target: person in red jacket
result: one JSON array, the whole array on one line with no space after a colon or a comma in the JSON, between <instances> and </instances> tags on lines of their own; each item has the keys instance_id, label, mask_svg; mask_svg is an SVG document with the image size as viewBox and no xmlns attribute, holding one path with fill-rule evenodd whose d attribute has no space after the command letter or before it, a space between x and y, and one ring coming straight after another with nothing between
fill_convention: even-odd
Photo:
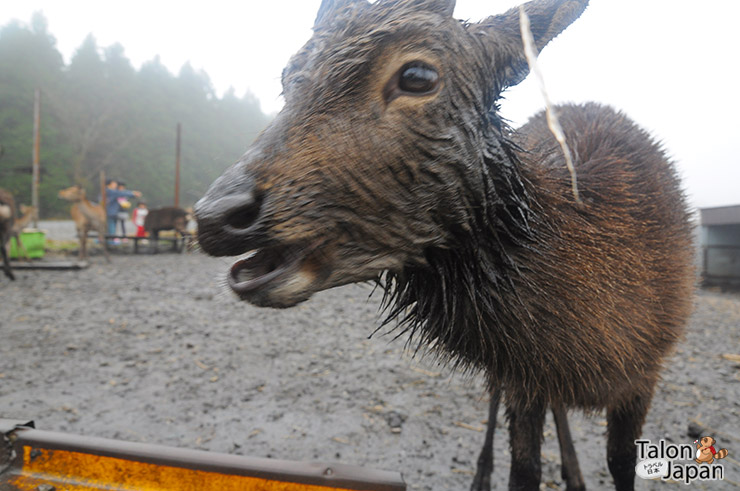
<instances>
[{"instance_id":1,"label":"person in red jacket","mask_svg":"<svg viewBox=\"0 0 740 491\"><path fill-rule=\"evenodd\" d=\"M148 213L147 203L143 200L138 203L137 207L133 210L132 220L136 228L136 237L146 237L146 232L144 227L145 219Z\"/></svg>"}]
</instances>

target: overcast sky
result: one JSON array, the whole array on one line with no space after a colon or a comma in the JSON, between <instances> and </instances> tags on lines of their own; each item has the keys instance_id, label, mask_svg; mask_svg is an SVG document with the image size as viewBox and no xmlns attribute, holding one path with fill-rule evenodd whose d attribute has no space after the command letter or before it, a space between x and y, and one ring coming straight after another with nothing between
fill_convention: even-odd
<instances>
[{"instance_id":1,"label":"overcast sky","mask_svg":"<svg viewBox=\"0 0 740 491\"><path fill-rule=\"evenodd\" d=\"M551 98L556 102L596 100L620 108L660 139L677 162L692 204L701 207L740 204L740 159L734 145L740 138L740 69L735 32L740 14L740 3L736 0L594 0L582 17L544 50L540 59ZM88 34L92 32L101 48L120 42L135 68L156 56L176 75L187 61L208 73L219 96L232 85L239 96L249 90L257 96L266 112L277 112L281 106L279 75L288 58L311 36L311 28L320 0L260 0L192 2L159 1L5 0L0 8L0 25L6 25L12 18L28 24L34 11L43 11L66 63ZM519 125L542 106L542 99L532 79L509 91L502 105L502 114ZM458 0L455 17L476 21L520 3L512 0Z\"/></svg>"}]
</instances>

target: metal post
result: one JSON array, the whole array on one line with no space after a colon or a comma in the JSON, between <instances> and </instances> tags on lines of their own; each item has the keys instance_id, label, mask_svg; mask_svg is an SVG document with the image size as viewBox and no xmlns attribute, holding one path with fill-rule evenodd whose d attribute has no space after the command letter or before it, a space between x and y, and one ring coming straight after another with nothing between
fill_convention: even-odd
<instances>
[{"instance_id":1,"label":"metal post","mask_svg":"<svg viewBox=\"0 0 740 491\"><path fill-rule=\"evenodd\" d=\"M32 156L32 206L36 208L37 212L34 217L33 222L34 228L38 228L37 218L40 214L39 203L39 197L38 190L40 177L40 89L36 88L34 96L34 115L33 138L34 140Z\"/></svg>"},{"instance_id":2,"label":"metal post","mask_svg":"<svg viewBox=\"0 0 740 491\"><path fill-rule=\"evenodd\" d=\"M176 133L176 151L175 174L175 180L174 203L174 207L179 207L180 183L180 171L181 149L181 125L182 124L178 123Z\"/></svg>"},{"instance_id":3,"label":"metal post","mask_svg":"<svg viewBox=\"0 0 740 491\"><path fill-rule=\"evenodd\" d=\"M101 202L101 206L105 209L107 208L107 195L106 190L107 192L106 182L105 171L101 169L99 178ZM107 211L106 213L106 231L107 229Z\"/></svg>"}]
</instances>

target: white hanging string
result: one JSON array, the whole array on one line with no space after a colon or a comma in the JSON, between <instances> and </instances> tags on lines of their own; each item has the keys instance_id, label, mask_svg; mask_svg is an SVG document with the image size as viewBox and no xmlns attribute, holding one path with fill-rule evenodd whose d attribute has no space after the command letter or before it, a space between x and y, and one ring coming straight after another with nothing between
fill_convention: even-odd
<instances>
[{"instance_id":1,"label":"white hanging string","mask_svg":"<svg viewBox=\"0 0 740 491\"><path fill-rule=\"evenodd\" d=\"M566 165L570 173L573 196L577 203L581 203L577 185L577 176L573 163L571 153L566 141L564 133L558 119L553 105L546 90L544 79L537 62L538 53L530 27L530 23L529 18L522 5L520 7L520 26L525 56L530 67L530 71L534 74L545 102L547 122L549 128L561 148L565 158Z\"/></svg>"}]
</instances>

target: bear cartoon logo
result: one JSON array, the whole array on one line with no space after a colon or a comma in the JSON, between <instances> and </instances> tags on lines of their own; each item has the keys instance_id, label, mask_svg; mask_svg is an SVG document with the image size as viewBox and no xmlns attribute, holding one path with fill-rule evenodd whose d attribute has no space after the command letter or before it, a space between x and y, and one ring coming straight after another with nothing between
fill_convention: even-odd
<instances>
[{"instance_id":1,"label":"bear cartoon logo","mask_svg":"<svg viewBox=\"0 0 740 491\"><path fill-rule=\"evenodd\" d=\"M695 461L699 464L712 464L716 458L716 460L725 458L729 453L727 449L722 449L718 451L714 447L716 440L708 435L699 440L693 441L697 448Z\"/></svg>"}]
</instances>

